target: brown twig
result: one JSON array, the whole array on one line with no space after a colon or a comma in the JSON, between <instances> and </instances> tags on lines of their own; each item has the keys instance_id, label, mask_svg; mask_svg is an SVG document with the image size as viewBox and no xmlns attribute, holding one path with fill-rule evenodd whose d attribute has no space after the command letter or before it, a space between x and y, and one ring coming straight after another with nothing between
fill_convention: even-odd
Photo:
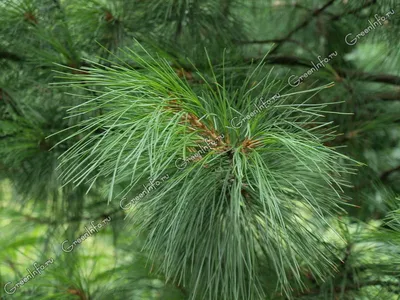
<instances>
[{"instance_id":1,"label":"brown twig","mask_svg":"<svg viewBox=\"0 0 400 300\"><path fill-rule=\"evenodd\" d=\"M246 137L244 141L242 143L242 151L243 153L247 153L247 151L255 148L261 145L262 144L261 140L253 140Z\"/></svg>"},{"instance_id":2,"label":"brown twig","mask_svg":"<svg viewBox=\"0 0 400 300\"><path fill-rule=\"evenodd\" d=\"M224 147L228 145L220 137L220 136L215 129L211 127L206 125L202 122L200 120L195 114L191 113L185 113L181 119L182 123L190 123L190 129L195 131L195 130L199 131L201 135L207 139L211 139L217 142L218 146ZM175 113L183 111L183 108L179 101L175 99L167 101L169 105L164 108Z\"/></svg>"},{"instance_id":3,"label":"brown twig","mask_svg":"<svg viewBox=\"0 0 400 300\"><path fill-rule=\"evenodd\" d=\"M28 11L24 13L24 18L26 21L31 23L35 25L39 23L38 22L37 19L33 13Z\"/></svg>"},{"instance_id":4,"label":"brown twig","mask_svg":"<svg viewBox=\"0 0 400 300\"><path fill-rule=\"evenodd\" d=\"M76 295L78 296L80 300L87 300L86 296L82 290L73 288L69 288L67 291L69 294Z\"/></svg>"},{"instance_id":5,"label":"brown twig","mask_svg":"<svg viewBox=\"0 0 400 300\"><path fill-rule=\"evenodd\" d=\"M211 139L216 140L219 146L224 146L226 145L222 139L219 139L219 135L216 132L214 128L210 129L204 124L200 121L198 117L191 113L186 114L186 118L184 117L193 127L205 134L208 138L213 138Z\"/></svg>"}]
</instances>

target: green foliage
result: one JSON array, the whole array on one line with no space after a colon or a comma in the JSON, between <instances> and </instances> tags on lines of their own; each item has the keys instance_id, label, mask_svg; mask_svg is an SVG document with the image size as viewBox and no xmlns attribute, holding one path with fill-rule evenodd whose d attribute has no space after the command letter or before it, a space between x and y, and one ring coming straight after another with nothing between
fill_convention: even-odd
<instances>
[{"instance_id":1,"label":"green foliage","mask_svg":"<svg viewBox=\"0 0 400 300\"><path fill-rule=\"evenodd\" d=\"M328 104L309 104L310 97L300 98L304 93L289 93L282 83L270 80L269 75L263 77L252 87L252 81L262 73L262 66L256 67L244 82L240 90L228 90L225 76L220 83L215 76L208 81L201 73L195 74L204 80L203 88L196 93L175 72L165 60L150 57L146 60L132 51L130 59L140 65L140 70L120 66L84 69L89 75L77 74L71 77L72 87L87 89L87 83L94 87L97 96L71 109L71 115L101 113L84 120L69 138L81 135L80 140L65 152L61 166L66 165L63 175L64 182L93 184L99 177L110 177L109 202L114 198L114 185L119 184L127 187L117 197L129 197L131 190L146 178L158 178L163 174L170 174L170 178L150 200L140 202L132 219L150 234L147 246L150 253L158 253L163 259L162 270L167 277L191 287L194 297L229 299L253 299L263 294L261 283L257 282L259 260L268 260L278 276L278 283L288 294L290 285L285 269L289 269L299 285L302 281L299 268L300 262L321 278L331 263L318 242L324 237L312 233L310 226L324 226L327 217L339 209L341 186L345 184L341 177L351 170L344 166L349 162L346 157L324 146L322 142L333 137L326 128L329 124L318 121ZM190 156L188 149L194 148L199 151L199 144L208 139L215 140L217 136L223 136L218 146L181 172L175 163ZM254 110L255 103L261 111L238 129L232 122L239 111L243 119ZM281 96L272 104L268 103L275 91ZM314 215L312 224L303 215ZM318 92L321 88L309 90L310 94ZM309 258L310 248L316 256ZM250 290L247 282L255 282ZM217 283L210 278L222 278ZM185 278L190 271L192 280ZM218 256L210 255L221 252Z\"/></svg>"},{"instance_id":2,"label":"green foliage","mask_svg":"<svg viewBox=\"0 0 400 300\"><path fill-rule=\"evenodd\" d=\"M394 0L303 0L162 0L5 0L0 3L0 293L0 299L172 299L259 300L266 299L398 299L400 278L399 155L399 3ZM6 294L3 288L6 283L20 281L34 262L43 262L54 257L54 263L11 295ZM70 243L82 235L90 224L111 218L111 223L67 253L61 245L67 238ZM347 34L357 35L379 16L385 15L394 10L388 19L350 45L344 41ZM324 66L310 72L319 62L333 53L337 53ZM305 79L296 87L287 79L303 75Z\"/></svg>"}]
</instances>

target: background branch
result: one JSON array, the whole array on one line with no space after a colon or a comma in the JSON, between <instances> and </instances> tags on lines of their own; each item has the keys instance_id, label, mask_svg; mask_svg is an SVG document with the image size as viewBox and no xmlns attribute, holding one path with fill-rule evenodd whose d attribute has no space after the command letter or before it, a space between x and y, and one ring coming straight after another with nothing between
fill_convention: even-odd
<instances>
[{"instance_id":1,"label":"background branch","mask_svg":"<svg viewBox=\"0 0 400 300\"><path fill-rule=\"evenodd\" d=\"M327 3L320 8L311 13L308 18L307 18L295 28L291 31L283 38L281 40L283 41L276 45L276 47L271 50L271 54L277 51L287 40L291 38L291 36L300 30L308 25L313 19L315 17L322 13L323 11L333 4L335 0L329 0Z\"/></svg>"}]
</instances>

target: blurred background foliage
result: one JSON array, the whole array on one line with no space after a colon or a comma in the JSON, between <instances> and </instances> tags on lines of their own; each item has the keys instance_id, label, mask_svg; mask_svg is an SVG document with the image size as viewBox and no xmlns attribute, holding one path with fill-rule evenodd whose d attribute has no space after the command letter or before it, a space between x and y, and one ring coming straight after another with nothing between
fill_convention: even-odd
<instances>
[{"instance_id":1,"label":"blurred background foliage","mask_svg":"<svg viewBox=\"0 0 400 300\"><path fill-rule=\"evenodd\" d=\"M67 110L96 94L96 88L67 90L58 76L59 71L85 75L97 64L107 67L117 63L141 69L121 48L127 47L146 56L137 41L151 54L167 60L172 68L196 90L203 80L194 73L196 68L212 78L207 54L218 78L226 71L232 89L239 88L247 76L263 58L262 72L286 82L290 75L299 76L332 52L338 52L327 67L317 71L295 89L300 91L334 81L335 86L316 94L311 103L336 103L332 109L340 114L325 115L339 135L325 143L365 165L350 178L352 185L344 191L351 199L344 216L330 219L330 225L345 238L339 240L329 228L318 228L326 238L320 242L331 245L337 259L334 273L321 281L305 271L301 276L306 287L295 287L290 296L275 288L278 280L268 264L259 266L264 271L260 280L265 286L269 299L400 299L400 73L400 2L393 0L159 0L0 0L0 295L1 299L160 299L171 300L188 299L190 292L181 285L167 281L162 273L156 271L158 262L151 260L142 249L145 237L127 220L117 201L107 202L109 178L100 178L88 192L89 184L64 183L60 180L59 157L82 136L59 143L75 131L73 126L90 117L80 114L67 118ZM34 262L43 262L54 257L54 264L11 295L6 294L3 288L8 281L16 282L27 275L26 268L31 268ZM69 253L63 252L60 245L65 239L74 240L80 236L91 222L97 223L108 217L112 218L109 224ZM369 26L368 20L374 21L375 15L381 16L392 10L396 13L352 46L345 43L345 36L351 32L354 36ZM95 110L92 115L102 115L101 110Z\"/></svg>"}]
</instances>

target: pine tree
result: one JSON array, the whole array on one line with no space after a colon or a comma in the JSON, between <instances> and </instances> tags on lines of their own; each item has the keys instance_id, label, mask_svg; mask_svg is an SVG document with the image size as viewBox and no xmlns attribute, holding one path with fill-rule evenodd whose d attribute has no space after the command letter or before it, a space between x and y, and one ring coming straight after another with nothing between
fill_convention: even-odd
<instances>
[{"instance_id":1,"label":"pine tree","mask_svg":"<svg viewBox=\"0 0 400 300\"><path fill-rule=\"evenodd\" d=\"M392 0L307 0L303 1L275 0L130 0L4 0L0 5L0 116L0 204L0 299L177 299L244 300L281 299L398 299L400 284L399 93L399 2Z\"/></svg>"}]
</instances>

